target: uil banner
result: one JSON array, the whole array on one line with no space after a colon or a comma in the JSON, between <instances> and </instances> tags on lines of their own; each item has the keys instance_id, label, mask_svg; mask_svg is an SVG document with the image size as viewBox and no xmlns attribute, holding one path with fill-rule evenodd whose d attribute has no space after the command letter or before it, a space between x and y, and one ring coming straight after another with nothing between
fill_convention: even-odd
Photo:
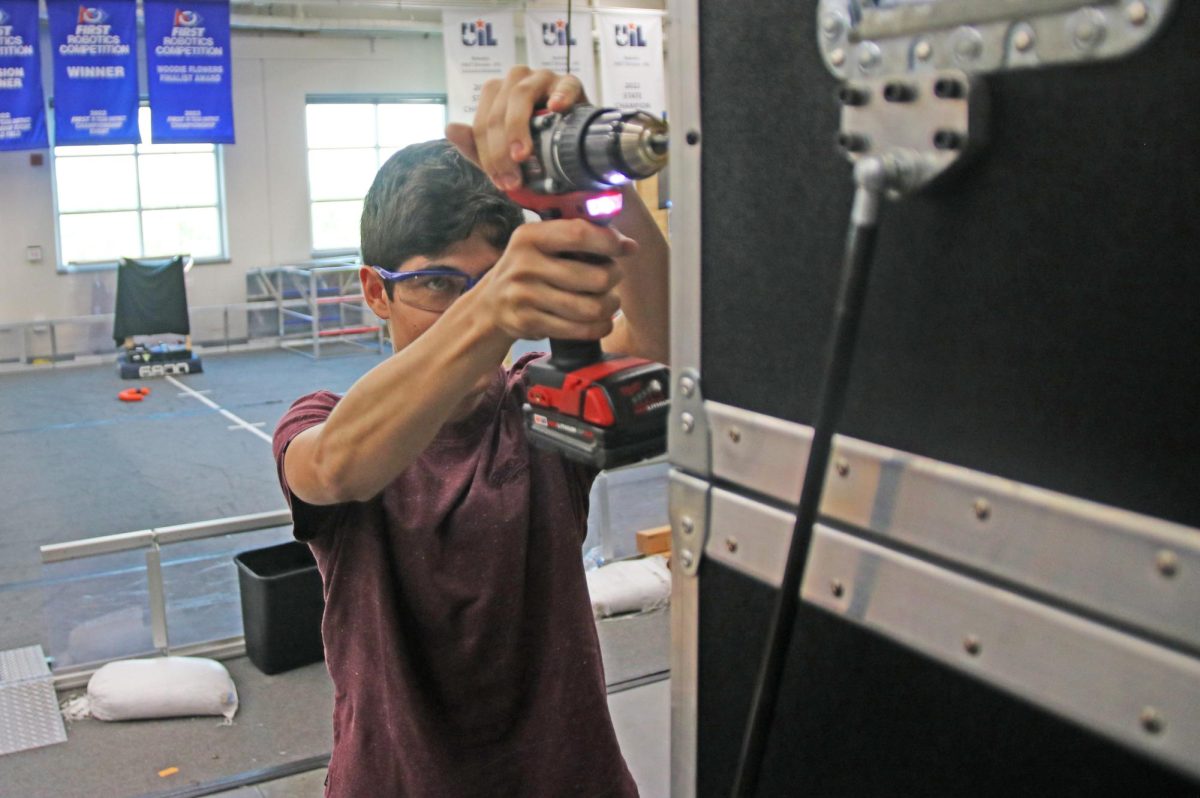
<instances>
[{"instance_id":1,"label":"uil banner","mask_svg":"<svg viewBox=\"0 0 1200 798\"><path fill-rule=\"evenodd\" d=\"M525 18L528 65L535 69L549 69L558 73L567 73L567 46L569 40L571 65L569 71L580 79L588 98L595 103L598 99L595 84L595 55L590 35L591 25L590 12L574 15L569 25L566 10L542 10L526 9Z\"/></svg>"},{"instance_id":2,"label":"uil banner","mask_svg":"<svg viewBox=\"0 0 1200 798\"><path fill-rule=\"evenodd\" d=\"M515 64L515 35L512 11L443 10L444 46L448 103L448 116L450 121L470 123L473 119L483 84L491 78L503 77Z\"/></svg>"},{"instance_id":3,"label":"uil banner","mask_svg":"<svg viewBox=\"0 0 1200 798\"><path fill-rule=\"evenodd\" d=\"M660 118L666 111L665 83L661 15L626 10L597 12L597 24L600 36L602 105L632 110L642 110Z\"/></svg>"},{"instance_id":4,"label":"uil banner","mask_svg":"<svg viewBox=\"0 0 1200 798\"><path fill-rule=\"evenodd\" d=\"M0 150L38 149L48 147L44 105L40 73L37 0L0 0Z\"/></svg>"},{"instance_id":5,"label":"uil banner","mask_svg":"<svg viewBox=\"0 0 1200 798\"><path fill-rule=\"evenodd\" d=\"M130 0L47 0L54 75L55 145L140 143L137 114L138 102L138 79L136 59L136 1Z\"/></svg>"},{"instance_id":6,"label":"uil banner","mask_svg":"<svg viewBox=\"0 0 1200 798\"><path fill-rule=\"evenodd\" d=\"M232 109L229 0L144 0L145 35L152 128L153 143L235 143Z\"/></svg>"}]
</instances>

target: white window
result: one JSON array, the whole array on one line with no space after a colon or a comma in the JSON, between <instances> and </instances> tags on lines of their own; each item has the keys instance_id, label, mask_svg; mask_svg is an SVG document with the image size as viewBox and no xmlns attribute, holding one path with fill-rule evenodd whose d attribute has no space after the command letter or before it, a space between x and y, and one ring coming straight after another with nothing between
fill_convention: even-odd
<instances>
[{"instance_id":1,"label":"white window","mask_svg":"<svg viewBox=\"0 0 1200 798\"><path fill-rule=\"evenodd\" d=\"M432 98L392 100L342 98L331 100L309 98L306 111L312 243L313 254L354 251L359 247L359 225L364 198L379 167L396 151L411 144L443 137L446 122L444 101Z\"/></svg>"},{"instance_id":2,"label":"white window","mask_svg":"<svg viewBox=\"0 0 1200 798\"><path fill-rule=\"evenodd\" d=\"M226 257L219 149L213 144L154 144L151 139L150 108L141 106L138 114L142 145L94 145L54 147L53 156L56 196L60 268L80 264L112 263L123 257L148 257L187 254L198 260Z\"/></svg>"}]
</instances>

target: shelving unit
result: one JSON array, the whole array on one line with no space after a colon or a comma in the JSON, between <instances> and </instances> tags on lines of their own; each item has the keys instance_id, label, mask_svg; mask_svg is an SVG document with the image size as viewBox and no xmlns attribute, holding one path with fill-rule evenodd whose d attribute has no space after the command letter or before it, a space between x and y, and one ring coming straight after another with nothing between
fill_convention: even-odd
<instances>
[{"instance_id":1,"label":"shelving unit","mask_svg":"<svg viewBox=\"0 0 1200 798\"><path fill-rule=\"evenodd\" d=\"M322 357L322 347L333 341L359 348L379 350L384 342L384 328L364 302L358 278L359 263L352 259L318 261L252 270L247 273L247 292L252 304L263 303L262 311L251 311L251 329L264 327L273 315L280 346L315 359Z\"/></svg>"}]
</instances>

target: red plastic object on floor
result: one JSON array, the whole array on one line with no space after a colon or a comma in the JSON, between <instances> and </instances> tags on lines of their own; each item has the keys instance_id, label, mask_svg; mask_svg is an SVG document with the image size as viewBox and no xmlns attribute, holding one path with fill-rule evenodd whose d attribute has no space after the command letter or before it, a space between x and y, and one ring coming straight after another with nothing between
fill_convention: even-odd
<instances>
[{"instance_id":1,"label":"red plastic object on floor","mask_svg":"<svg viewBox=\"0 0 1200 798\"><path fill-rule=\"evenodd\" d=\"M128 402L138 402L142 401L144 397L150 393L150 389L145 387L138 387L125 389L118 393L118 397L121 401Z\"/></svg>"}]
</instances>

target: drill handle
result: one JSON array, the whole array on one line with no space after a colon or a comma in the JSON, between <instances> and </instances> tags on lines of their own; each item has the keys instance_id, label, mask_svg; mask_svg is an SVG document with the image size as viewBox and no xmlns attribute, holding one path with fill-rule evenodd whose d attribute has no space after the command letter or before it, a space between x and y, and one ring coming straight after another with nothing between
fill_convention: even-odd
<instances>
[{"instance_id":1,"label":"drill handle","mask_svg":"<svg viewBox=\"0 0 1200 798\"><path fill-rule=\"evenodd\" d=\"M551 363L563 372L570 372L591 364L599 362L604 358L599 340L560 340L552 339L550 343L551 351ZM558 257L599 265L609 263L609 258L588 253L571 252L573 253L561 253Z\"/></svg>"},{"instance_id":2,"label":"drill handle","mask_svg":"<svg viewBox=\"0 0 1200 798\"><path fill-rule=\"evenodd\" d=\"M591 340L584 340L550 339L550 345L551 353L550 362L557 369L563 372L572 372L602 360L603 354L599 341Z\"/></svg>"}]
</instances>

